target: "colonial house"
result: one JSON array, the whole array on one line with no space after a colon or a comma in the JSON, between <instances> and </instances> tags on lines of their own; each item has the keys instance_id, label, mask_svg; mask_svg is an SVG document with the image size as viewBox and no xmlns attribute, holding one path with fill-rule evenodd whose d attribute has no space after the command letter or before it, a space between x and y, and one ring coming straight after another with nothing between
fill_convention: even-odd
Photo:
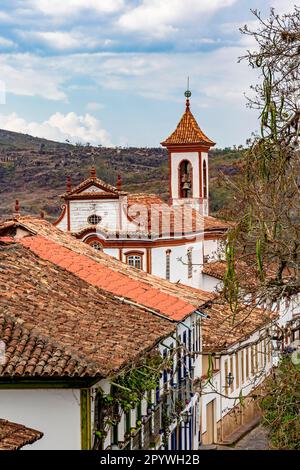
<instances>
[{"instance_id":1,"label":"colonial house","mask_svg":"<svg viewBox=\"0 0 300 470\"><path fill-rule=\"evenodd\" d=\"M169 183L170 199L169 204L164 203L160 197L154 194L129 194L122 190L120 176L115 187L102 181L96 174L96 169L92 168L90 177L77 186L72 188L71 177L67 178L66 192L62 195L63 203L62 213L55 223L57 227L74 235L97 250L102 250L106 253L132 266L173 282L180 282L187 285L200 288L201 272L204 259L213 259L219 250L228 227L224 222L209 216L208 157L208 151L214 144L201 130L190 110L190 103L187 97L185 111L176 129L162 144L168 150L169 166Z\"/></svg>"},{"instance_id":2,"label":"colonial house","mask_svg":"<svg viewBox=\"0 0 300 470\"><path fill-rule=\"evenodd\" d=\"M238 312L235 328L232 322L232 318L218 312L202 322L203 356L202 371L209 370L208 374L204 375L202 382L202 444L221 443L232 443L240 434L259 420L260 412L256 399L261 392L261 387L265 379L271 372L273 367L278 365L278 358L291 343L300 339L300 307L299 297L295 296L287 302L275 302L267 306L262 303L261 308L256 308L257 298L251 303L246 295L245 300L246 310ZM226 271L226 261L214 261L204 264L202 275L204 280L202 285L208 291L215 292L222 289L224 276ZM247 285L255 285L257 278L256 273L242 262L237 262L236 267Z\"/></svg>"},{"instance_id":3,"label":"colonial house","mask_svg":"<svg viewBox=\"0 0 300 470\"><path fill-rule=\"evenodd\" d=\"M285 300L276 301L269 303L266 307L265 303L256 298L256 291L255 287L259 281L257 272L253 265L250 265L244 261L238 261L236 264L236 269L240 279L240 288L242 293L244 284L247 284L247 292L250 285L250 294L245 295L245 301L251 301L263 308L267 307L268 309L276 314L276 331L274 335L273 345L272 347L274 356L282 351L292 342L300 339L300 295L296 294ZM205 263L203 267L202 276L202 288L209 292L217 292L222 289L224 276L226 272L227 266L225 261L219 260ZM276 276L273 265L265 267L266 276L270 278ZM290 275L288 268L285 268L285 275ZM251 287L254 287L254 299L251 293Z\"/></svg>"},{"instance_id":4,"label":"colonial house","mask_svg":"<svg viewBox=\"0 0 300 470\"><path fill-rule=\"evenodd\" d=\"M233 322L233 316L223 312L211 310L209 319L204 319L202 325L202 337L203 345L202 349L203 373L201 390L202 410L201 440L203 444L221 443L223 444L230 443L244 431L256 424L260 418L260 411L256 399L260 392L260 386L271 371L274 364L271 352L271 346L274 327L275 314L261 309L241 306L237 313L235 322Z\"/></svg>"},{"instance_id":5,"label":"colonial house","mask_svg":"<svg viewBox=\"0 0 300 470\"><path fill-rule=\"evenodd\" d=\"M1 261L0 275L2 289L0 338L5 344L5 360L0 369L0 412L6 419L15 420L22 414L27 425L41 430L45 437L35 444L36 448L121 448L166 447L170 448L197 449L199 444L200 408L200 396L194 386L201 376L201 342L200 321L203 315L201 308L215 296L185 286L175 285L131 267L77 240L44 220L21 216L0 225ZM157 384L133 409L119 410L119 419L104 430L100 427L106 419L102 399L116 393L116 377L127 376L132 364L144 359L149 351L156 349L164 361L169 361L159 377Z\"/></svg>"},{"instance_id":6,"label":"colonial house","mask_svg":"<svg viewBox=\"0 0 300 470\"><path fill-rule=\"evenodd\" d=\"M32 251L14 238L1 238L1 256L0 279L1 289L0 338L5 347L0 367L0 414L4 419L15 422L23 421L28 427L40 430L45 436L30 447L37 449L90 449L97 429L92 387L104 379L114 378L126 367L135 364L158 346L163 339L176 331L176 325L168 320L149 313L133 305L125 304L60 267L39 257Z\"/></svg>"}]
</instances>

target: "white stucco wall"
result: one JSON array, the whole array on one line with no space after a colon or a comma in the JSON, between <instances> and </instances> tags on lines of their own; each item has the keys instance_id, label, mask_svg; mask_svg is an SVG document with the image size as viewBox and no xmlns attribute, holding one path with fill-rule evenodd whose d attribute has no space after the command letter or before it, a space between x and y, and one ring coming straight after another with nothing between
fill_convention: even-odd
<instances>
[{"instance_id":1,"label":"white stucco wall","mask_svg":"<svg viewBox=\"0 0 300 470\"><path fill-rule=\"evenodd\" d=\"M171 250L170 257L170 281L175 282L179 281L183 284L199 288L200 286L200 279L202 266L202 240L192 243L186 243L186 245L157 247L152 249L152 274L159 276L166 280L166 252L169 248ZM187 254L187 250L192 248L192 260L193 266L191 279L188 277ZM181 257L182 261L179 261Z\"/></svg>"},{"instance_id":2,"label":"white stucco wall","mask_svg":"<svg viewBox=\"0 0 300 470\"><path fill-rule=\"evenodd\" d=\"M81 450L80 394L80 390L72 389L68 390L52 389L44 389L28 390L24 389L16 390L6 390L0 389L0 417L26 426L43 432L44 436L41 439L29 446L25 446L24 449L41 450Z\"/></svg>"},{"instance_id":3,"label":"white stucco wall","mask_svg":"<svg viewBox=\"0 0 300 470\"><path fill-rule=\"evenodd\" d=\"M200 288L206 291L211 292L215 292L222 285L222 281L219 280L211 276L201 273L200 280Z\"/></svg>"},{"instance_id":4,"label":"white stucco wall","mask_svg":"<svg viewBox=\"0 0 300 470\"><path fill-rule=\"evenodd\" d=\"M86 201L85 200L79 201L70 201L70 220L71 224L70 229L71 231L76 232L80 230L89 225L87 220L90 215L96 214L102 217L102 221L97 227L98 230L101 230L101 226L108 228L111 230L116 230L118 226L119 220L119 204L118 200L111 199L97 200L98 199L92 200L93 199Z\"/></svg>"},{"instance_id":5,"label":"white stucco wall","mask_svg":"<svg viewBox=\"0 0 300 470\"><path fill-rule=\"evenodd\" d=\"M233 408L239 403L240 392L245 397L262 382L269 373L273 365L273 357L269 360L267 354L261 354L264 342L260 342L258 346L259 354L258 370L251 374L251 346L266 334L265 328L255 332L246 340L235 345L228 349L228 353L220 357L220 370L214 374L212 381L213 387L208 383L203 387L202 402L201 433L205 433L207 429L206 414L206 406L213 400L215 400L215 423L223 417ZM228 365L228 372L231 372L234 378L234 386L232 392L229 386L227 396L225 396L225 364L226 360ZM236 361L235 354L229 354L233 352L239 354L239 369L238 373L239 379L239 387L236 383ZM249 373L249 377L246 379L246 354L248 354ZM242 349L244 352L243 356L244 366L244 381L242 381ZM233 357L233 369L230 371L230 357ZM267 349L271 339L266 339ZM203 370L203 375L207 372Z\"/></svg>"}]
</instances>

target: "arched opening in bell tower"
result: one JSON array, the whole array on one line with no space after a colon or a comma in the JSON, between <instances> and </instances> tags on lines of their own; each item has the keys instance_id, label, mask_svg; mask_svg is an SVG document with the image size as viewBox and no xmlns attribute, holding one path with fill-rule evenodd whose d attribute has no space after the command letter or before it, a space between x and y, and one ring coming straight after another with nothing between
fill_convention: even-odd
<instances>
[{"instance_id":1,"label":"arched opening in bell tower","mask_svg":"<svg viewBox=\"0 0 300 470\"><path fill-rule=\"evenodd\" d=\"M189 160L182 160L179 166L179 192L180 198L191 198L193 197L193 193L192 170L192 166Z\"/></svg>"}]
</instances>

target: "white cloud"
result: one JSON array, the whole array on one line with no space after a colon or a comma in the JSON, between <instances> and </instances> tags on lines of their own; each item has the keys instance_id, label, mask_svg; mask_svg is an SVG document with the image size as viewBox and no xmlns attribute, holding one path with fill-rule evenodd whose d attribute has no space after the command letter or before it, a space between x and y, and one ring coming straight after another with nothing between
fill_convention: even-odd
<instances>
[{"instance_id":1,"label":"white cloud","mask_svg":"<svg viewBox=\"0 0 300 470\"><path fill-rule=\"evenodd\" d=\"M11 40L4 37L0 36L0 48L11 48L16 46L16 44Z\"/></svg>"},{"instance_id":2,"label":"white cloud","mask_svg":"<svg viewBox=\"0 0 300 470\"><path fill-rule=\"evenodd\" d=\"M18 32L19 36L26 40L27 39L35 39L46 44L52 48L58 50L91 49L102 46L101 47L105 48L113 44L115 41L108 39L102 39L96 36L89 35L87 32L85 33L78 31L41 31L37 32L27 31L23 31L19 30Z\"/></svg>"},{"instance_id":3,"label":"white cloud","mask_svg":"<svg viewBox=\"0 0 300 470\"><path fill-rule=\"evenodd\" d=\"M117 12L124 7L124 0L29 0L29 5L46 15L53 16L59 16L63 15L74 16L79 14L84 10L91 10L97 13L103 14L107 14Z\"/></svg>"},{"instance_id":4,"label":"white cloud","mask_svg":"<svg viewBox=\"0 0 300 470\"><path fill-rule=\"evenodd\" d=\"M297 4L296 0L270 0L270 6L275 8L277 14L278 13L280 14L285 13L289 13L293 11L294 10L294 6Z\"/></svg>"},{"instance_id":5,"label":"white cloud","mask_svg":"<svg viewBox=\"0 0 300 470\"><path fill-rule=\"evenodd\" d=\"M153 37L164 37L172 33L176 32L179 26L185 24L190 25L195 22L203 21L205 15L210 15L222 8L230 6L236 2L236 0L153 0L143 0L140 4L134 8L127 10L118 20L117 24L127 31L138 32L145 33Z\"/></svg>"},{"instance_id":6,"label":"white cloud","mask_svg":"<svg viewBox=\"0 0 300 470\"><path fill-rule=\"evenodd\" d=\"M110 146L111 144L108 132L102 128L100 121L90 114L78 115L73 112L64 115L58 112L50 116L48 120L41 122L29 122L15 113L12 113L8 115L0 114L0 128L17 132L26 133L38 137L46 138L51 140L62 141L68 140L74 143L79 142L85 143L89 142L94 145L101 144L105 146Z\"/></svg>"},{"instance_id":7,"label":"white cloud","mask_svg":"<svg viewBox=\"0 0 300 470\"><path fill-rule=\"evenodd\" d=\"M58 64L55 59L38 57L31 54L0 54L0 79L5 83L6 91L17 95L34 96L40 96L47 99L54 100L66 100L66 95L61 89L62 83L70 76L69 72L65 69L60 68L59 73L57 68Z\"/></svg>"}]
</instances>

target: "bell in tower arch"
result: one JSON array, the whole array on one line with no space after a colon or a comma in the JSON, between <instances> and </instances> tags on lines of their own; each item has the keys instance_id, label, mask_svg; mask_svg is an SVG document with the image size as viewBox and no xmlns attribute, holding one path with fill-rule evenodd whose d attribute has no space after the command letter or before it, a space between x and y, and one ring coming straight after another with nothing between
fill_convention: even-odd
<instances>
[{"instance_id":1,"label":"bell in tower arch","mask_svg":"<svg viewBox=\"0 0 300 470\"><path fill-rule=\"evenodd\" d=\"M180 197L183 198L191 198L193 197L192 184L192 167L191 163L187 160L183 160L180 165L179 169L180 179Z\"/></svg>"}]
</instances>

